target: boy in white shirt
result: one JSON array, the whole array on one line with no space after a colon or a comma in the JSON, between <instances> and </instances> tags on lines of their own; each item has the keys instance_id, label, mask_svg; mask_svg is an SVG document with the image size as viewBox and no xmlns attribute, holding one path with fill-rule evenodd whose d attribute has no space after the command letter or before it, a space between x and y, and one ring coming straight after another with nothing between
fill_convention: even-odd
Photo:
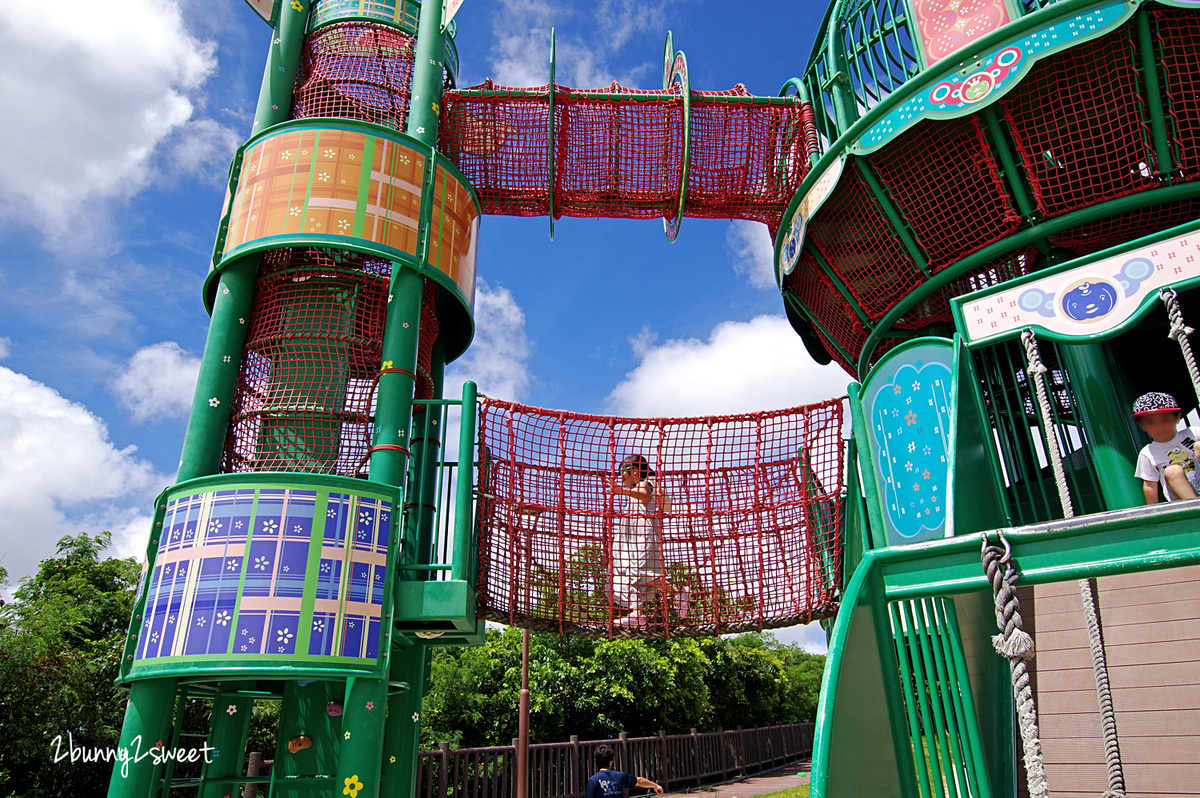
<instances>
[{"instance_id":1,"label":"boy in white shirt","mask_svg":"<svg viewBox=\"0 0 1200 798\"><path fill-rule=\"evenodd\" d=\"M1134 404L1133 413L1139 427L1153 439L1140 451L1134 476L1142 480L1146 504L1158 504L1160 484L1167 501L1197 498L1197 493L1200 489L1200 433L1189 427L1178 429L1178 423L1183 415L1178 402L1168 393L1152 392L1139 397Z\"/></svg>"}]
</instances>

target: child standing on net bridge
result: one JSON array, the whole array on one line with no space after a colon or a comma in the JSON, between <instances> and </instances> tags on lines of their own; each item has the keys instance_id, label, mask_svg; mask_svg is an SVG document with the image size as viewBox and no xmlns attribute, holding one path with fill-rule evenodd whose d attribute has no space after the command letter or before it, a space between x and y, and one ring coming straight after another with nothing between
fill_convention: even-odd
<instances>
[{"instance_id":1,"label":"child standing on net bridge","mask_svg":"<svg viewBox=\"0 0 1200 798\"><path fill-rule=\"evenodd\" d=\"M614 758L613 749L607 745L600 745L594 753L595 764L600 770L590 778L585 789L584 798L617 798L624 795L627 789L635 786L654 790L660 796L663 792L663 788L655 782L620 771L610 769Z\"/></svg>"},{"instance_id":2,"label":"child standing on net bridge","mask_svg":"<svg viewBox=\"0 0 1200 798\"><path fill-rule=\"evenodd\" d=\"M658 485L655 473L644 456L634 453L624 458L619 467L617 479L613 483L613 493L629 498L613 544L612 591L613 601L629 609L629 615L612 622L614 626L641 627L649 622L641 606L650 600L655 590L661 590L668 596L673 596L680 617L686 617L689 597L687 587L677 588L667 580L662 549L663 516L670 511L670 498Z\"/></svg>"}]
</instances>

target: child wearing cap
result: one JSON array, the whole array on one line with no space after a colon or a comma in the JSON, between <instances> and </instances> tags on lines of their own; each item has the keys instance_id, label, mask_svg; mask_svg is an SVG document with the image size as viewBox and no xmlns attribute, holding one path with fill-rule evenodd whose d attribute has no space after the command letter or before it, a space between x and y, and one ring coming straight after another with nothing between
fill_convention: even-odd
<instances>
[{"instance_id":1,"label":"child wearing cap","mask_svg":"<svg viewBox=\"0 0 1200 798\"><path fill-rule=\"evenodd\" d=\"M1160 484L1167 501L1197 498L1200 483L1200 433L1189 427L1179 430L1177 426L1183 414L1178 402L1168 393L1152 392L1139 397L1134 404L1133 413L1138 425L1153 440L1140 451L1134 475L1142 480L1146 504L1158 504Z\"/></svg>"}]
</instances>

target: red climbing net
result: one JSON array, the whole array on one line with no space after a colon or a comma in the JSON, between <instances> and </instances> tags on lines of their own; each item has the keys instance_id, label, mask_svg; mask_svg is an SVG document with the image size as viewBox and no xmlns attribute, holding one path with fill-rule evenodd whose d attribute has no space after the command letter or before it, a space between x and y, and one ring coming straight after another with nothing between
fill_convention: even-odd
<instances>
[{"instance_id":1,"label":"red climbing net","mask_svg":"<svg viewBox=\"0 0 1200 798\"><path fill-rule=\"evenodd\" d=\"M589 415L541 409L483 397L479 413L479 592L484 618L539 630L621 637L692 636L781 627L832 615L841 567L841 526L844 458L842 438L844 405L841 399L787 409L718 417L646 419ZM647 504L613 490L623 462L632 475L629 484L654 483ZM627 460L640 455L654 476Z\"/></svg>"},{"instance_id":2,"label":"red climbing net","mask_svg":"<svg viewBox=\"0 0 1200 798\"><path fill-rule=\"evenodd\" d=\"M259 268L246 343L235 390L221 471L304 471L352 476L364 470L371 440L391 263L343 251L312 248L286 248L264 252ZM430 356L439 328L436 312L436 283L426 279L416 370L416 398L431 397Z\"/></svg>"},{"instance_id":3,"label":"red climbing net","mask_svg":"<svg viewBox=\"0 0 1200 798\"><path fill-rule=\"evenodd\" d=\"M550 88L512 89L488 84L446 93L438 145L474 185L485 213L524 216L548 215L563 216L626 218L674 218L678 204L683 160L684 117L681 90L652 91L632 90L615 84L601 91L554 87L554 135L550 135ZM741 85L727 92L692 92L689 167L684 210L685 216L756 220L768 224L773 234L784 210L809 169L805 129L812 131L812 122L797 98L754 98Z\"/></svg>"}]
</instances>

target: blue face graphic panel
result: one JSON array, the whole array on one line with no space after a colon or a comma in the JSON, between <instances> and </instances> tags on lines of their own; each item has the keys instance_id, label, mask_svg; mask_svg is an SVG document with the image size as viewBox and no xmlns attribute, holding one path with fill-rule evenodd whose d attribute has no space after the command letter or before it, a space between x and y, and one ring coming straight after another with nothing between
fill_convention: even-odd
<instances>
[{"instance_id":1,"label":"blue face graphic panel","mask_svg":"<svg viewBox=\"0 0 1200 798\"><path fill-rule=\"evenodd\" d=\"M946 528L946 503L948 488L948 455L952 402L951 397L953 350L949 342L919 340L896 348L870 374L862 394L864 414L869 428L871 461L879 487L887 545L902 545L942 537Z\"/></svg>"}]
</instances>

